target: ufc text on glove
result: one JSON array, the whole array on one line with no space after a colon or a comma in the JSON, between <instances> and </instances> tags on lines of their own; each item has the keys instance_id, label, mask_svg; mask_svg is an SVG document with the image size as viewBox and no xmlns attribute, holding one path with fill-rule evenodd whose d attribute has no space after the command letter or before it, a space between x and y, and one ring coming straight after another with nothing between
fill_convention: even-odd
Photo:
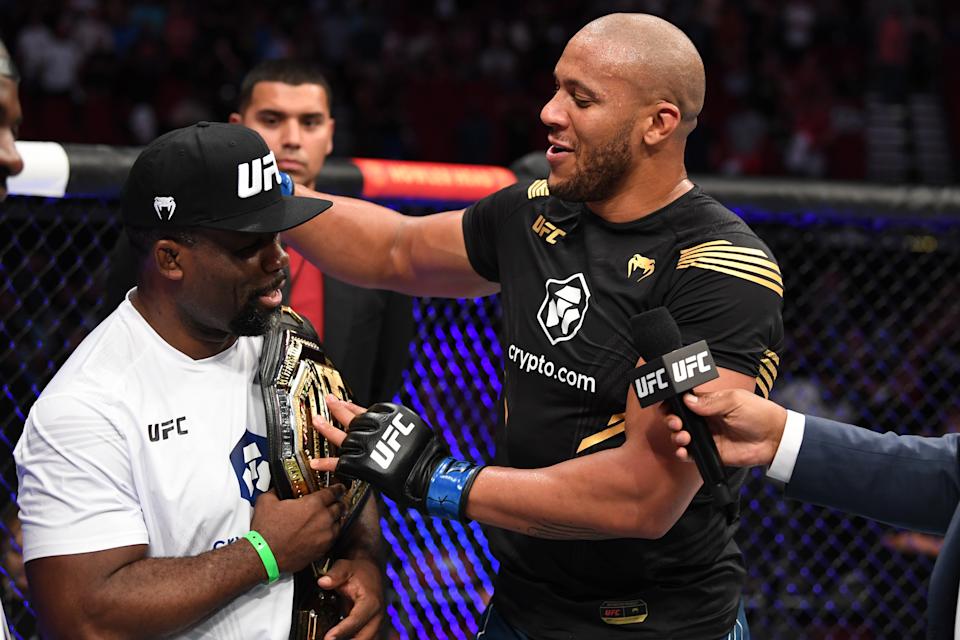
<instances>
[{"instance_id":1,"label":"ufc text on glove","mask_svg":"<svg viewBox=\"0 0 960 640\"><path fill-rule=\"evenodd\" d=\"M448 449L441 439L419 415L404 406L391 403L377 403L350 422L347 435L341 446L337 473L367 481L402 506L415 508L432 516L461 520L465 518L467 497L474 481L482 466L450 457Z\"/></svg>"}]
</instances>

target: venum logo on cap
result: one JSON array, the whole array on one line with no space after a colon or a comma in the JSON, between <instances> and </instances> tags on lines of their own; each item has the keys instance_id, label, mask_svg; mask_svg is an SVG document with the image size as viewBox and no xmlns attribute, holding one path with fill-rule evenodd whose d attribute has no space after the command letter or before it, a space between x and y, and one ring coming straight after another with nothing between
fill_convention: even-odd
<instances>
[{"instance_id":1,"label":"venum logo on cap","mask_svg":"<svg viewBox=\"0 0 960 640\"><path fill-rule=\"evenodd\" d=\"M167 196L156 196L154 199L154 208L160 220L164 220L168 221L172 218L176 208L176 203L173 197Z\"/></svg>"},{"instance_id":2,"label":"venum logo on cap","mask_svg":"<svg viewBox=\"0 0 960 640\"><path fill-rule=\"evenodd\" d=\"M583 274L577 273L563 280L549 279L545 282L546 294L538 313L538 322L552 345L573 338L582 326L583 320L589 305L590 292Z\"/></svg>"},{"instance_id":3,"label":"venum logo on cap","mask_svg":"<svg viewBox=\"0 0 960 640\"><path fill-rule=\"evenodd\" d=\"M238 163L238 173L237 196L242 199L254 196L262 192L272 190L274 183L281 185L281 179L274 155L272 151L260 158L255 159L251 162Z\"/></svg>"}]
</instances>

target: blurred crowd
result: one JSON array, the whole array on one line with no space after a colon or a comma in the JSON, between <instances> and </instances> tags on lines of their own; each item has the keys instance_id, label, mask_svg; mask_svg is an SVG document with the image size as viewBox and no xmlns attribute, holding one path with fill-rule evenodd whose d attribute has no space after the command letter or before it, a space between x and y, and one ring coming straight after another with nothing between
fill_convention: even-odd
<instances>
[{"instance_id":1,"label":"blurred crowd","mask_svg":"<svg viewBox=\"0 0 960 640\"><path fill-rule=\"evenodd\" d=\"M231 0L201 2L138 0L0 0L0 33L11 45L23 72L24 138L107 144L143 144L164 131L203 119L223 120L233 108L239 79L254 63L265 58L292 56L314 59L328 72L334 88L337 155L507 164L529 151L546 147L538 111L552 91L552 67L566 39L588 20L610 11L644 11L662 15L682 28L700 49L707 67L708 89L704 116L690 143L690 171L735 175L794 175L851 179L864 178L865 104L870 95L896 103L915 90L937 94L953 131L960 130L960 92L944 82L944 72L960 62L960 4L934 0L645 0L530 0L523 2L503 0L319 0L279 3Z\"/></svg>"}]
</instances>

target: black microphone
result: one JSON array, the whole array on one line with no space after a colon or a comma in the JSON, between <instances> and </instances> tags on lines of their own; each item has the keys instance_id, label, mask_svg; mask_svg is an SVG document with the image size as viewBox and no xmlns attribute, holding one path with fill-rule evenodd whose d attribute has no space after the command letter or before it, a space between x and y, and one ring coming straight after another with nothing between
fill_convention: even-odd
<instances>
[{"instance_id":1,"label":"black microphone","mask_svg":"<svg viewBox=\"0 0 960 640\"><path fill-rule=\"evenodd\" d=\"M634 343L646 363L631 372L630 379L641 406L646 407L661 401L666 402L672 412L681 419L684 429L690 433L691 441L687 448L694 460L715 504L725 510L728 521L732 522L737 516L737 499L728 483L726 473L711 433L703 418L689 410L682 400L683 394L697 386L717 378L719 374L706 341L701 341L683 347L679 328L666 307L658 307L631 318L631 327Z\"/></svg>"}]
</instances>

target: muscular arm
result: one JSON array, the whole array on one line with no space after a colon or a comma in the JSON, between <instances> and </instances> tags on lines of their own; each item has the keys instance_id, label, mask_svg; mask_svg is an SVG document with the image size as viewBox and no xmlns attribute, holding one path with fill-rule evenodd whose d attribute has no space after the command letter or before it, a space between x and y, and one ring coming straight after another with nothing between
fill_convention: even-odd
<instances>
[{"instance_id":1,"label":"muscular arm","mask_svg":"<svg viewBox=\"0 0 960 640\"><path fill-rule=\"evenodd\" d=\"M132 545L95 552L49 556L26 562L26 572L45 638L153 638L176 632L192 625L267 578L263 563L251 544L241 539L235 543L194 556L178 558L147 558L147 545ZM341 487L319 491L295 500L278 500L272 492L261 494L256 503L251 528L260 532L271 548L281 573L298 571L311 560L326 554L339 532L339 519L343 511Z\"/></svg>"},{"instance_id":2,"label":"muscular arm","mask_svg":"<svg viewBox=\"0 0 960 640\"><path fill-rule=\"evenodd\" d=\"M365 287L389 289L413 295L463 297L488 295L499 291L499 285L488 281L474 271L467 256L462 227L463 210L416 217L403 215L376 204L351 198L318 194L298 185L296 195L319 197L331 200L335 205L310 221L284 233L284 238L321 270L347 282Z\"/></svg>"},{"instance_id":3,"label":"muscular arm","mask_svg":"<svg viewBox=\"0 0 960 640\"><path fill-rule=\"evenodd\" d=\"M466 498L465 516L482 523L537 537L558 539L659 538L674 526L703 482L696 467L677 460L659 405L642 410L632 391L628 393L625 425L626 441L622 446L537 469L486 467L478 473ZM349 446L349 471L377 483L388 495L416 506L426 499L422 473L440 470L449 478L459 477L451 467L432 466L445 454L423 421L406 423L402 413L372 407L370 411L328 396L327 401L335 418L357 430ZM374 444L390 430L397 434L396 420L405 434L411 434L407 450L402 449L394 462L385 467L380 463L368 464ZM720 377L696 389L700 392L730 388L754 389L755 378L730 370L719 369ZM340 446L349 436L321 419L314 419L314 426L326 437ZM322 471L333 471L342 463L336 458L316 459L311 466ZM450 497L449 485L432 499L439 500L445 492Z\"/></svg>"},{"instance_id":4,"label":"muscular arm","mask_svg":"<svg viewBox=\"0 0 960 640\"><path fill-rule=\"evenodd\" d=\"M626 442L620 447L573 459L545 468L527 470L488 466L479 473L468 498L467 515L479 522L537 537L559 539L595 539L625 537L660 538L676 523L701 485L702 480L695 466L676 460L668 429L663 428L659 407L641 409L633 393L629 391L627 401ZM755 385L753 377L720 368L720 377L697 389L703 391L738 387L752 391Z\"/></svg>"},{"instance_id":5,"label":"muscular arm","mask_svg":"<svg viewBox=\"0 0 960 640\"><path fill-rule=\"evenodd\" d=\"M184 558L146 558L146 545L129 546L91 553L46 557L26 562L26 572L45 638L151 638L170 634L190 626L265 579L266 573L255 550L247 541L241 541L197 556Z\"/></svg>"}]
</instances>

